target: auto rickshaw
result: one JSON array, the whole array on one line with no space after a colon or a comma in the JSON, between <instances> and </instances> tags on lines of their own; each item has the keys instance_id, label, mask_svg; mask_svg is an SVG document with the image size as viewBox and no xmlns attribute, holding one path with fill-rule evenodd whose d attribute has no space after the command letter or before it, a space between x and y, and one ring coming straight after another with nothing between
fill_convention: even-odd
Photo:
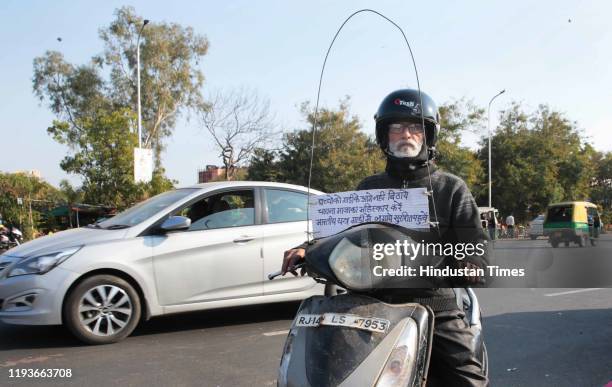
<instances>
[{"instance_id":1,"label":"auto rickshaw","mask_svg":"<svg viewBox=\"0 0 612 387\"><path fill-rule=\"evenodd\" d=\"M589 202L579 201L574 202L567 202L555 203L548 206L546 215L543 226L544 230L544 235L547 236L552 247L556 248L562 241L567 248L571 241L581 247L587 247L589 242L594 246L597 238L600 225L600 217L595 204Z\"/></svg>"}]
</instances>

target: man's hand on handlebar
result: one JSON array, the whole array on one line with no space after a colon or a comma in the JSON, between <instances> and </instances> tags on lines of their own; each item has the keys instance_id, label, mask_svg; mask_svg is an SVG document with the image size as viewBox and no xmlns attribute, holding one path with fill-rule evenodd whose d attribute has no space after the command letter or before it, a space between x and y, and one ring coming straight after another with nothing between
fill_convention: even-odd
<instances>
[{"instance_id":1,"label":"man's hand on handlebar","mask_svg":"<svg viewBox=\"0 0 612 387\"><path fill-rule=\"evenodd\" d=\"M295 266L303 262L306 253L305 249L301 248L297 248L295 249L291 249L285 252L281 272L283 276L288 272L292 273L295 276L299 276L295 269ZM303 276L306 272L302 269L301 275Z\"/></svg>"}]
</instances>

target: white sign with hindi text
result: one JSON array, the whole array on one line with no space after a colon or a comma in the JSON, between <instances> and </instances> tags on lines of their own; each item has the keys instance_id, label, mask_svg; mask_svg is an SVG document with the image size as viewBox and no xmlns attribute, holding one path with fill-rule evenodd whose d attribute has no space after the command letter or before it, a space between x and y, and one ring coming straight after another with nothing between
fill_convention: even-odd
<instances>
[{"instance_id":1,"label":"white sign with hindi text","mask_svg":"<svg viewBox=\"0 0 612 387\"><path fill-rule=\"evenodd\" d=\"M151 181L153 172L153 153L152 149L138 148L134 148L134 179L136 183L142 182L147 183Z\"/></svg>"},{"instance_id":2,"label":"white sign with hindi text","mask_svg":"<svg viewBox=\"0 0 612 387\"><path fill-rule=\"evenodd\" d=\"M383 222L395 224L411 229L429 229L429 210L428 197L426 188L413 188L411 189L380 189L353 191L311 196L309 202L314 238L319 238L335 234L355 225L368 222Z\"/></svg>"}]
</instances>

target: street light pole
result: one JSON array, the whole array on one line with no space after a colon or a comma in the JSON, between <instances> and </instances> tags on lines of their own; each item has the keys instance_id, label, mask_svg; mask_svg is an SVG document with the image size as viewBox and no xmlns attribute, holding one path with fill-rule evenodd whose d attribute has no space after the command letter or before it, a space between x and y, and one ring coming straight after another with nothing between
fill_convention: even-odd
<instances>
[{"instance_id":1,"label":"street light pole","mask_svg":"<svg viewBox=\"0 0 612 387\"><path fill-rule=\"evenodd\" d=\"M138 119L137 117L138 123L138 147L141 148L141 141L142 137L141 130L142 132L141 125L141 102L140 79L140 47L139 43L144 27L149 23L149 19L145 19L140 30L138 34L137 41L137 109Z\"/></svg>"},{"instance_id":2,"label":"street light pole","mask_svg":"<svg viewBox=\"0 0 612 387\"><path fill-rule=\"evenodd\" d=\"M487 114L487 118L488 140L488 207L492 207L492 196L491 192L492 188L491 179L491 141L490 118L490 108L493 100L505 92L505 88L493 97L491 99L488 105Z\"/></svg>"}]
</instances>

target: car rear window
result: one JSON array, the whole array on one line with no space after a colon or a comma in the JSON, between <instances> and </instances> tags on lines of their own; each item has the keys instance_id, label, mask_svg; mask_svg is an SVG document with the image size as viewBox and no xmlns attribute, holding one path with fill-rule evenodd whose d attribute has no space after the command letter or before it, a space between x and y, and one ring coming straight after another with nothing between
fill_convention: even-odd
<instances>
[{"instance_id":1,"label":"car rear window","mask_svg":"<svg viewBox=\"0 0 612 387\"><path fill-rule=\"evenodd\" d=\"M572 217L572 206L559 206L557 207L551 207L548 211L547 222L567 222L571 221Z\"/></svg>"},{"instance_id":2,"label":"car rear window","mask_svg":"<svg viewBox=\"0 0 612 387\"><path fill-rule=\"evenodd\" d=\"M272 189L266 189L265 191L268 217L268 223L275 223L301 221L306 221L307 205L308 200L306 194L292 191Z\"/></svg>"}]
</instances>

